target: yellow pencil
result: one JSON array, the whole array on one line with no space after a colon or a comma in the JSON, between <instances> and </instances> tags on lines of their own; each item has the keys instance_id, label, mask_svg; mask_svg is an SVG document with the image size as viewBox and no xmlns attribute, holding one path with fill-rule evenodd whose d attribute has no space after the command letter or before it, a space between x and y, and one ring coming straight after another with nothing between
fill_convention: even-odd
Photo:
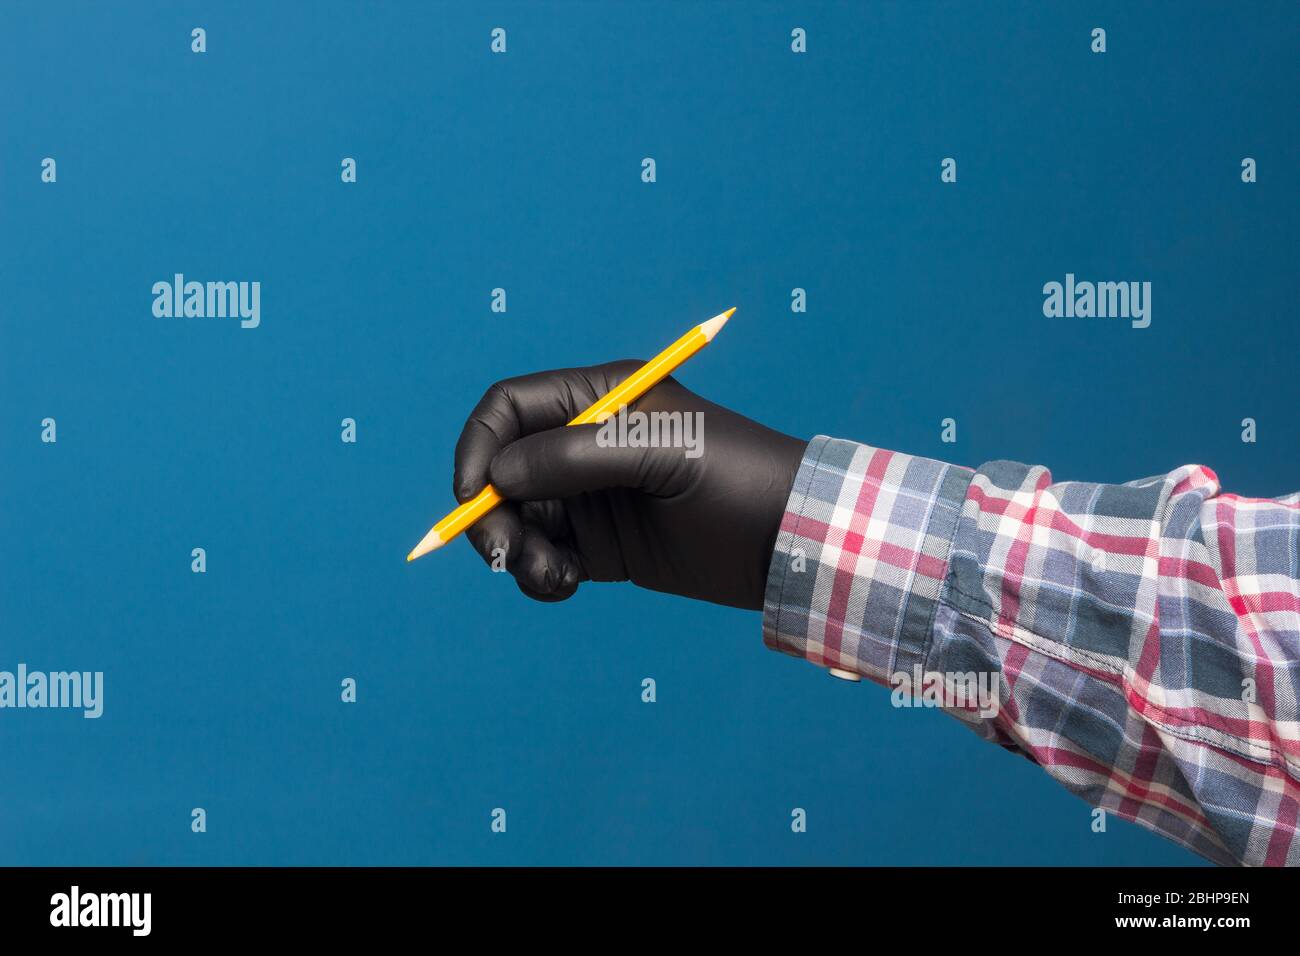
<instances>
[{"instance_id":1,"label":"yellow pencil","mask_svg":"<svg viewBox=\"0 0 1300 956\"><path fill-rule=\"evenodd\" d=\"M696 326L641 367L612 390L572 420L567 425L597 424L616 413L621 406L631 404L713 340L735 311L735 307ZM434 526L407 556L409 562L439 548L468 528L501 503L503 498L489 483L476 497L456 508Z\"/></svg>"}]
</instances>

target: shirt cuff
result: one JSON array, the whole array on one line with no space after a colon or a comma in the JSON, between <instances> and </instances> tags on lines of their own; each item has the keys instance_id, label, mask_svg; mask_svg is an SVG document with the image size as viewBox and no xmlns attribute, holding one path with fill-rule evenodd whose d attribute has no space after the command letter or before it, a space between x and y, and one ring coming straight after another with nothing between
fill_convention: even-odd
<instances>
[{"instance_id":1,"label":"shirt cuff","mask_svg":"<svg viewBox=\"0 0 1300 956\"><path fill-rule=\"evenodd\" d=\"M925 666L934 614L945 581L951 544L973 472L960 466L819 435L809 444L794 483L780 527L766 583L763 632L767 647L888 686L890 675Z\"/></svg>"}]
</instances>

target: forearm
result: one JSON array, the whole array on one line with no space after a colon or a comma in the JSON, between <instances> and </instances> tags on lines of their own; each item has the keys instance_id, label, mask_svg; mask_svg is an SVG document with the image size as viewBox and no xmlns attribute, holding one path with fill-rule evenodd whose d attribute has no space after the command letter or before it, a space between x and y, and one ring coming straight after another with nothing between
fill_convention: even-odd
<instances>
[{"instance_id":1,"label":"forearm","mask_svg":"<svg viewBox=\"0 0 1300 956\"><path fill-rule=\"evenodd\" d=\"M1296 810L1300 803L1300 750L1295 689L1299 684L1296 564L1300 510L1290 501L1253 502L1220 494L1214 474L1193 465L1130 486L1053 482L1045 469L995 461L975 470L821 437L810 443L786 509L767 583L764 638L769 647L918 695L930 675L982 678L991 693L941 696L948 709L984 737L1024 753L1087 802L1143 824L1220 863L1299 863Z\"/></svg>"}]
</instances>

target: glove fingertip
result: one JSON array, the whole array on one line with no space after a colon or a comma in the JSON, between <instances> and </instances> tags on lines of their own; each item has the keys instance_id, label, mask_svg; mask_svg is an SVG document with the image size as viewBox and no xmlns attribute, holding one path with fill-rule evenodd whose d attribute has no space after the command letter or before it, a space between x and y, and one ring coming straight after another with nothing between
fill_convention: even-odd
<instances>
[{"instance_id":1,"label":"glove fingertip","mask_svg":"<svg viewBox=\"0 0 1300 956\"><path fill-rule=\"evenodd\" d=\"M578 586L576 582L570 587L562 588L548 592L538 592L520 580L515 581L519 589L524 595L534 600L545 603L556 603L569 599L576 591Z\"/></svg>"}]
</instances>

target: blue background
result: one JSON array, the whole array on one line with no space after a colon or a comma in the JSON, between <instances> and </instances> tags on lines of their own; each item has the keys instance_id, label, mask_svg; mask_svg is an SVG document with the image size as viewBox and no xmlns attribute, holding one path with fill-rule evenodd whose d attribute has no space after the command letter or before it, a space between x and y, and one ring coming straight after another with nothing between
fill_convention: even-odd
<instances>
[{"instance_id":1,"label":"blue background","mask_svg":"<svg viewBox=\"0 0 1300 956\"><path fill-rule=\"evenodd\" d=\"M1120 820L1094 835L1089 809L1026 761L984 743L938 711L893 709L884 690L845 684L761 646L759 616L616 586L588 586L563 606L532 604L461 544L408 567L403 555L450 503L451 452L465 414L490 382L516 373L652 353L697 321L737 304L725 337L681 372L688 386L789 433L834 435L968 464L1004 457L1049 465L1058 479L1126 481L1195 461L1215 468L1228 491L1267 497L1297 490L1296 182L1300 8L1293 4L639 4L45 3L0 8L0 330L0 668L104 670L107 710L98 722L71 711L0 711L0 864L1196 863L1192 854ZM1083 279L1152 281L1152 327L1138 331L1122 320L1043 318L1041 286L1070 270ZM180 271L194 279L262 282L261 328L221 319L154 319L150 287ZM508 54L489 53L494 26L508 29ZM339 182L342 157L358 159L358 183ZM508 809L508 833L490 833L491 808ZM1259 161L1259 183L1240 182L1242 157ZM207 548L208 573L190 573L191 548ZM958 183L940 183L940 160L958 159ZM940 419L958 419L958 443L940 442ZM39 441L43 417L58 419L58 444ZM808 30L808 54L790 52L792 27ZM338 700L345 676L359 681L358 704ZM192 27L207 28L208 53L190 52ZM340 442L341 418L358 420L358 443ZM39 181L44 156L58 159L58 183ZM1108 53L1090 52L1092 27L1108 30ZM208 833L190 832L192 807L208 810ZM495 286L508 289L508 313L488 310ZM790 312L793 287L808 289L808 313ZM1258 420L1258 444L1241 442L1242 418ZM808 833L790 832L794 806L808 810ZM658 703L639 700L645 676L658 680ZM658 182L640 182L644 156L657 159Z\"/></svg>"}]
</instances>

